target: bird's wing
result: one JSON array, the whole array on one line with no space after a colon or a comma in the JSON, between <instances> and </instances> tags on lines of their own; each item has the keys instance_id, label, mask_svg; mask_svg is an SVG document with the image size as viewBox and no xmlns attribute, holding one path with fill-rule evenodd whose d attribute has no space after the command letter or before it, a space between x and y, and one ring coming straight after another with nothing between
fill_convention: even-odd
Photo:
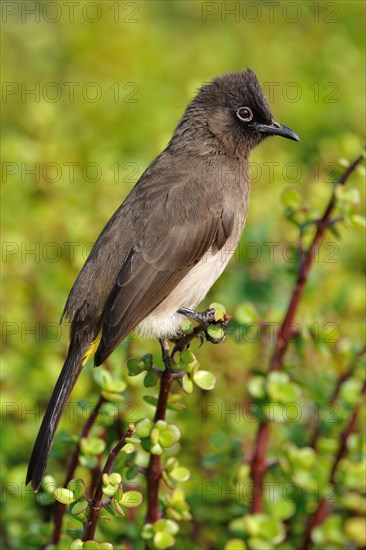
<instances>
[{"instance_id":1,"label":"bird's wing","mask_svg":"<svg viewBox=\"0 0 366 550\"><path fill-rule=\"evenodd\" d=\"M136 241L123 263L105 306L102 324L102 337L95 358L95 364L101 364L130 332L165 299L196 263L210 250L220 250L231 234L233 227L234 215L232 211L224 211L222 197L219 190L216 194L211 190L197 185L196 176L183 179L182 184L166 185L162 181L151 189L139 189L136 204L131 199L131 208L140 213L140 217L136 222Z\"/></svg>"}]
</instances>

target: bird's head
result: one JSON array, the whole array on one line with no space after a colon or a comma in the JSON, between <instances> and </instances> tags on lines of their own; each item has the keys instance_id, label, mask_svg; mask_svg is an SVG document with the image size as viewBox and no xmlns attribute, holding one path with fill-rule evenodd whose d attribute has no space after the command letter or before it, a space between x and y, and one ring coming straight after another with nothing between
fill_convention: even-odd
<instances>
[{"instance_id":1,"label":"bird's head","mask_svg":"<svg viewBox=\"0 0 366 550\"><path fill-rule=\"evenodd\" d=\"M268 136L275 135L284 137L292 140L299 141L299 137L290 129L274 120L268 103L255 74L250 68L245 71L237 73L229 73L214 79L211 83L204 85L188 108L186 113L191 120L197 116L210 134L220 145L224 152L240 156L247 156L252 149Z\"/></svg>"}]
</instances>

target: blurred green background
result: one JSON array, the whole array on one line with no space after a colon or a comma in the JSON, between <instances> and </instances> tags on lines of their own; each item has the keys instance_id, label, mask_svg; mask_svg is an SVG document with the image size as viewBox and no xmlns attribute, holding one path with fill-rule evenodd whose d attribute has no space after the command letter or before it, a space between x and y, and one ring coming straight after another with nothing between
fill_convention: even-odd
<instances>
[{"instance_id":1,"label":"blurred green background","mask_svg":"<svg viewBox=\"0 0 366 550\"><path fill-rule=\"evenodd\" d=\"M187 410L182 414L170 414L184 434L179 461L191 468L192 478L185 486L195 524L185 527L177 548L221 548L229 537L228 523L242 513L244 502L220 489L210 503L203 501L202 486L207 480L225 488L239 469L242 454L249 453L255 425L233 415L212 414L204 423L202 412L207 401L230 410L249 401L245 383L252 369L265 370L271 347L265 338L250 343L236 323L235 313L242 302L252 302L264 320L280 321L292 289L295 264L287 258L288 244L297 240L297 229L284 219L281 195L285 187L296 187L306 203L321 214L331 192L330 182L340 158L352 160L361 150L364 137L364 3L358 0L323 2L216 2L151 0L144 2L74 2L12 2L2 2L2 70L3 288L2 449L3 517L4 531L3 548L28 548L39 523L50 517L49 507L40 507L24 482L27 461L39 426L39 414L46 405L67 350L68 330L57 326L69 290L99 232L149 163L166 145L187 103L201 84L222 73L251 67L256 73L270 101L275 118L295 130L301 136L301 144L275 139L266 141L252 156L253 176L250 209L239 251L206 300L222 302L234 317L234 328L221 346L205 345L197 354L202 365L217 375L216 389L208 395L197 392L187 398ZM362 342L364 306L364 241L358 229L342 226L340 240L329 234L319 253L297 320L305 337L310 324L333 324L335 338L327 345L308 344L302 359L291 349L287 357L293 376L309 399L326 402L337 374L345 368L348 350ZM72 400L98 398L90 364L77 384ZM271 457L287 441L307 429L300 423L289 430L280 425L272 442ZM135 420L153 410L140 400L144 390L133 380L130 397L140 408ZM156 342L131 342L128 352L138 355L147 351L159 354ZM126 343L115 354L111 362L116 372L124 372ZM363 173L360 169L349 184L364 196ZM50 460L49 468L61 483L64 471L60 461ZM76 435L83 423L78 416L71 428ZM274 243L274 257L266 243ZM116 531L125 529L123 520Z\"/></svg>"}]
</instances>

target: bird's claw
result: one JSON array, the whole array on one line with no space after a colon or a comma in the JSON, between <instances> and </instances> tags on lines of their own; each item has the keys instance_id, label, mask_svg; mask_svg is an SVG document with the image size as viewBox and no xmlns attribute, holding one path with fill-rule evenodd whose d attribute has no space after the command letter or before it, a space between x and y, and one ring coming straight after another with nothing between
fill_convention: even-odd
<instances>
[{"instance_id":1,"label":"bird's claw","mask_svg":"<svg viewBox=\"0 0 366 550\"><path fill-rule=\"evenodd\" d=\"M204 343L204 336L207 341L216 344L220 343L225 339L225 335L228 324L232 316L225 314L223 318L218 320L216 318L216 310L213 308L209 308L202 312L198 312L184 307L182 307L177 311L181 314L197 322L198 326L194 328L193 334L187 335L182 335L175 346L181 350L183 344L185 346L184 349L186 349L193 338L196 337L200 340L200 346ZM223 333L219 338L216 338L209 333L209 327L220 325Z\"/></svg>"}]
</instances>

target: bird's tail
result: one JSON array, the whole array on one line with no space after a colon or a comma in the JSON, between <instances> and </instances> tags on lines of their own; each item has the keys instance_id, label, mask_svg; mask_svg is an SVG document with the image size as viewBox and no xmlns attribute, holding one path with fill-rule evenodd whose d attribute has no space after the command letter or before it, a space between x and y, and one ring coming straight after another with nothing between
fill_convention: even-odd
<instances>
[{"instance_id":1,"label":"bird's tail","mask_svg":"<svg viewBox=\"0 0 366 550\"><path fill-rule=\"evenodd\" d=\"M71 342L66 360L58 379L49 402L36 440L33 449L28 468L26 480L27 485L30 481L34 490L37 491L41 483L47 464L50 452L58 425L68 400L83 367L86 361L95 348L95 342L83 345L79 342Z\"/></svg>"}]
</instances>

